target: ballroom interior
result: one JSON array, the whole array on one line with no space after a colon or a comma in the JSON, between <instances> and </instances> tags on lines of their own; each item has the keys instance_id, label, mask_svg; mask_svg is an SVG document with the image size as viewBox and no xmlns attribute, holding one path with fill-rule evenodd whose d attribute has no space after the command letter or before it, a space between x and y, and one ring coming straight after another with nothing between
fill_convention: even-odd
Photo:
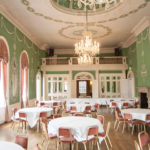
<instances>
[{"instance_id":1,"label":"ballroom interior","mask_svg":"<svg viewBox=\"0 0 150 150\"><path fill-rule=\"evenodd\" d=\"M0 0L0 113L0 149L7 149L20 150L26 149L31 150L61 150L64 143L64 149L89 150L93 149L104 150L147 150L150 143L150 131L148 126L150 121L150 38L150 0L42 0L33 1L29 0ZM60 130L65 128L69 132L69 137L67 140L62 138ZM142 134L148 138L147 143L142 146ZM90 141L88 136L91 128L93 139ZM93 135L92 127L96 127L97 135ZM103 116L104 121L98 119ZM44 134L44 122L46 132ZM95 143L90 142L93 140Z\"/></svg>"}]
</instances>

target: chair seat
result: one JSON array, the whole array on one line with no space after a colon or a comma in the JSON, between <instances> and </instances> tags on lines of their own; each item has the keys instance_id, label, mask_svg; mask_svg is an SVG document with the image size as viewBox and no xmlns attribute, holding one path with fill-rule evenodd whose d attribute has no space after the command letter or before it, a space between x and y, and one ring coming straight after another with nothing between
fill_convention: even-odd
<instances>
[{"instance_id":1,"label":"chair seat","mask_svg":"<svg viewBox=\"0 0 150 150\"><path fill-rule=\"evenodd\" d=\"M94 137L92 138L91 138L88 140L82 141L82 143L85 143L94 141L98 140Z\"/></svg>"},{"instance_id":2,"label":"chair seat","mask_svg":"<svg viewBox=\"0 0 150 150\"><path fill-rule=\"evenodd\" d=\"M48 134L48 136L50 139L54 139L58 137L56 135Z\"/></svg>"},{"instance_id":3,"label":"chair seat","mask_svg":"<svg viewBox=\"0 0 150 150\"><path fill-rule=\"evenodd\" d=\"M101 133L99 133L98 136L103 137L105 137L106 133L105 135L105 132Z\"/></svg>"},{"instance_id":4,"label":"chair seat","mask_svg":"<svg viewBox=\"0 0 150 150\"><path fill-rule=\"evenodd\" d=\"M60 140L60 142L64 142L68 143L73 142L75 141L74 137L69 138L71 137L67 138L68 137L61 137Z\"/></svg>"}]
</instances>

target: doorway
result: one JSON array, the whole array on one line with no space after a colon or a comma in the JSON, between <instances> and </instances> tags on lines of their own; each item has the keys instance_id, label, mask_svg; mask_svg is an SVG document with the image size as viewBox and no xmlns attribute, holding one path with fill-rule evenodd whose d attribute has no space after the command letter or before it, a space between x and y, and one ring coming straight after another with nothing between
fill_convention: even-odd
<instances>
[{"instance_id":1,"label":"doorway","mask_svg":"<svg viewBox=\"0 0 150 150\"><path fill-rule=\"evenodd\" d=\"M76 87L77 91L77 98L81 98L92 97L92 80L77 80L77 89Z\"/></svg>"},{"instance_id":2,"label":"doorway","mask_svg":"<svg viewBox=\"0 0 150 150\"><path fill-rule=\"evenodd\" d=\"M148 108L148 102L147 93L140 93L141 104L141 108Z\"/></svg>"}]
</instances>

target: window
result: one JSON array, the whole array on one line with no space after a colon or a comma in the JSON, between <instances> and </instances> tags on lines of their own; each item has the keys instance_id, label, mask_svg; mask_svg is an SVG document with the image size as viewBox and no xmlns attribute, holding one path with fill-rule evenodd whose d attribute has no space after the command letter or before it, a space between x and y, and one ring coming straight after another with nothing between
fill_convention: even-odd
<instances>
[{"instance_id":1,"label":"window","mask_svg":"<svg viewBox=\"0 0 150 150\"><path fill-rule=\"evenodd\" d=\"M53 99L55 97L68 97L68 76L66 75L48 75L47 80L48 80L47 84L48 84L47 86L48 90L47 88L48 93L48 97L51 99Z\"/></svg>"},{"instance_id":2,"label":"window","mask_svg":"<svg viewBox=\"0 0 150 150\"><path fill-rule=\"evenodd\" d=\"M87 84L87 82L85 81L79 81L79 93L82 94L86 94Z\"/></svg>"},{"instance_id":3,"label":"window","mask_svg":"<svg viewBox=\"0 0 150 150\"><path fill-rule=\"evenodd\" d=\"M121 74L117 74L118 73L114 74L100 74L100 84L99 82L100 86L100 97L120 97L120 84Z\"/></svg>"}]
</instances>

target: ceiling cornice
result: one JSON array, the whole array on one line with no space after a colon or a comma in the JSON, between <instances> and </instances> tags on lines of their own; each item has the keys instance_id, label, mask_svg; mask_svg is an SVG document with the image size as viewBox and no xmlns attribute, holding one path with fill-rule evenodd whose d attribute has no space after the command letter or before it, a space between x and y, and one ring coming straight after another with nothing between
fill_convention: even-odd
<instances>
[{"instance_id":1,"label":"ceiling cornice","mask_svg":"<svg viewBox=\"0 0 150 150\"><path fill-rule=\"evenodd\" d=\"M128 47L136 41L136 37L147 27L150 26L150 17L146 16L144 16L135 27L131 30L131 34L127 40L123 42L122 41L119 45L123 48L127 48Z\"/></svg>"},{"instance_id":2,"label":"ceiling cornice","mask_svg":"<svg viewBox=\"0 0 150 150\"><path fill-rule=\"evenodd\" d=\"M136 34L134 35L137 36L147 27L150 26L150 17L148 16L144 16L139 22L131 31L132 34Z\"/></svg>"},{"instance_id":3,"label":"ceiling cornice","mask_svg":"<svg viewBox=\"0 0 150 150\"><path fill-rule=\"evenodd\" d=\"M16 27L26 36L39 48L41 47L40 41L39 43L25 28L24 26L23 28L23 24L22 26L14 17L13 18L1 4L0 6L0 13L5 17Z\"/></svg>"},{"instance_id":4,"label":"ceiling cornice","mask_svg":"<svg viewBox=\"0 0 150 150\"><path fill-rule=\"evenodd\" d=\"M123 48L127 48L131 45L136 41L136 36L133 34L132 33L126 41L120 43L120 46Z\"/></svg>"}]
</instances>

